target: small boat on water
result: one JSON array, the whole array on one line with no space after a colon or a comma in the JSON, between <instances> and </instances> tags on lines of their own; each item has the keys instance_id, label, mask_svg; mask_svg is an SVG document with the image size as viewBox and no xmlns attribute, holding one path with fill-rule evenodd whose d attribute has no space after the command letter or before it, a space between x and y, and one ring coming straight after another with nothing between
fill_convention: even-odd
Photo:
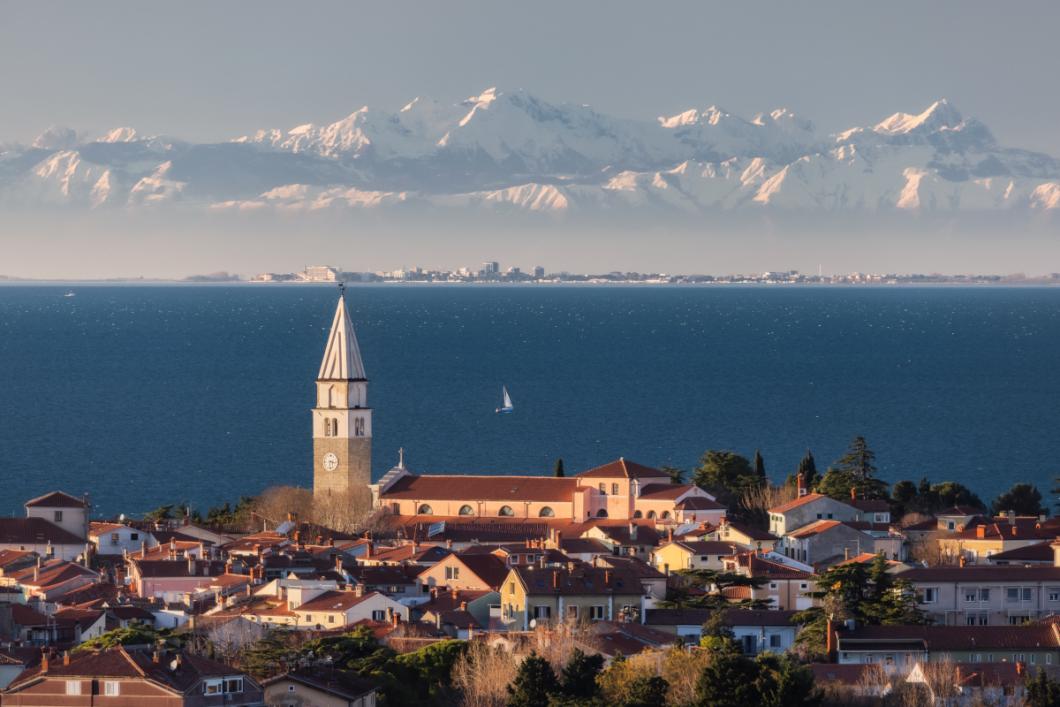
<instances>
[{"instance_id":1,"label":"small boat on water","mask_svg":"<svg viewBox=\"0 0 1060 707\"><path fill-rule=\"evenodd\" d=\"M510 413L514 411L512 401L506 387L502 386L503 398L503 402L502 407L497 408L495 412L498 413Z\"/></svg>"},{"instance_id":2,"label":"small boat on water","mask_svg":"<svg viewBox=\"0 0 1060 707\"><path fill-rule=\"evenodd\" d=\"M72 291L67 291L63 296L66 298L71 298L76 296L76 293Z\"/></svg>"}]
</instances>

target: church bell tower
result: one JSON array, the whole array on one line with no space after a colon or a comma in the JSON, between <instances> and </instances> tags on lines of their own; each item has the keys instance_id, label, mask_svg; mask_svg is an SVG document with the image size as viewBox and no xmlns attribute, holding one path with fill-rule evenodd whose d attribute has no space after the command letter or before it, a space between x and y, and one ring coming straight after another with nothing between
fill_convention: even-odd
<instances>
[{"instance_id":1,"label":"church bell tower","mask_svg":"<svg viewBox=\"0 0 1060 707\"><path fill-rule=\"evenodd\" d=\"M367 380L353 326L341 292L328 338L322 363L316 382L316 406L312 409L313 431L314 494L345 493L352 489L364 489L371 483L371 411L367 403Z\"/></svg>"}]
</instances>

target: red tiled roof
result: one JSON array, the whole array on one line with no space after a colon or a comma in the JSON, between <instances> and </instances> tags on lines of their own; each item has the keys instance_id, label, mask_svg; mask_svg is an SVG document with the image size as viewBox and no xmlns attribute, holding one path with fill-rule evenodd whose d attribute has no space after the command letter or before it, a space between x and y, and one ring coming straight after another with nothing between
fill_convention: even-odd
<instances>
[{"instance_id":1,"label":"red tiled roof","mask_svg":"<svg viewBox=\"0 0 1060 707\"><path fill-rule=\"evenodd\" d=\"M687 484L657 483L652 483L642 487L638 498L645 500L671 500L675 499L691 490L694 486Z\"/></svg>"},{"instance_id":2,"label":"red tiled roof","mask_svg":"<svg viewBox=\"0 0 1060 707\"><path fill-rule=\"evenodd\" d=\"M14 544L25 545L44 544L50 542L55 545L84 545L86 541L64 529L42 518L36 517L24 518L0 518L0 544Z\"/></svg>"},{"instance_id":3,"label":"red tiled roof","mask_svg":"<svg viewBox=\"0 0 1060 707\"><path fill-rule=\"evenodd\" d=\"M341 591L333 590L324 593L297 607L297 612L321 612L334 611L343 612L374 596L381 595L377 592L369 592L359 595L353 591Z\"/></svg>"},{"instance_id":4,"label":"red tiled roof","mask_svg":"<svg viewBox=\"0 0 1060 707\"><path fill-rule=\"evenodd\" d=\"M844 685L853 686L863 684L867 675L874 670L879 670L878 666L870 664L851 664L817 663L808 666L813 674L815 683L822 683L837 682Z\"/></svg>"},{"instance_id":5,"label":"red tiled roof","mask_svg":"<svg viewBox=\"0 0 1060 707\"><path fill-rule=\"evenodd\" d=\"M806 572L775 562L765 559L753 552L745 552L734 557L737 566L748 569L751 577L767 577L771 579L788 579L793 580L808 579L811 575Z\"/></svg>"},{"instance_id":6,"label":"red tiled roof","mask_svg":"<svg viewBox=\"0 0 1060 707\"><path fill-rule=\"evenodd\" d=\"M99 574L77 563L61 560L51 560L42 564L40 568L34 566L26 567L11 573L7 575L19 583L27 586L46 587L68 581L77 577L88 577L92 579L99 579Z\"/></svg>"},{"instance_id":7,"label":"red tiled roof","mask_svg":"<svg viewBox=\"0 0 1060 707\"><path fill-rule=\"evenodd\" d=\"M579 473L576 477L585 478L626 478L630 479L651 478L661 478L668 479L669 475L663 471L620 458L614 461Z\"/></svg>"},{"instance_id":8,"label":"red tiled roof","mask_svg":"<svg viewBox=\"0 0 1060 707\"><path fill-rule=\"evenodd\" d=\"M767 512L772 513L782 514L806 504L828 497L823 494L817 493L810 493L769 509Z\"/></svg>"},{"instance_id":9,"label":"red tiled roof","mask_svg":"<svg viewBox=\"0 0 1060 707\"><path fill-rule=\"evenodd\" d=\"M793 532L789 533L789 537L796 538L804 538L823 533L843 524L839 520L823 519L815 521L800 528Z\"/></svg>"},{"instance_id":10,"label":"red tiled roof","mask_svg":"<svg viewBox=\"0 0 1060 707\"><path fill-rule=\"evenodd\" d=\"M735 531L742 534L755 541L776 541L778 538L769 532L758 528L740 523L725 521L717 530L719 537L722 537L722 528L727 525Z\"/></svg>"},{"instance_id":11,"label":"red tiled roof","mask_svg":"<svg viewBox=\"0 0 1060 707\"><path fill-rule=\"evenodd\" d=\"M665 579L666 575L639 558L619 555L602 555L595 558L594 562L597 567L611 567L628 573L641 579Z\"/></svg>"},{"instance_id":12,"label":"red tiled roof","mask_svg":"<svg viewBox=\"0 0 1060 707\"><path fill-rule=\"evenodd\" d=\"M488 586L495 589L500 587L508 573L508 568L504 561L492 554L460 554L457 559L462 563Z\"/></svg>"},{"instance_id":13,"label":"red tiled roof","mask_svg":"<svg viewBox=\"0 0 1060 707\"><path fill-rule=\"evenodd\" d=\"M855 499L848 504L864 512L870 512L874 513L890 511L890 504L885 499Z\"/></svg>"},{"instance_id":14,"label":"red tiled roof","mask_svg":"<svg viewBox=\"0 0 1060 707\"><path fill-rule=\"evenodd\" d=\"M723 504L702 496L689 496L679 502L676 507L682 510L725 510L726 508Z\"/></svg>"},{"instance_id":15,"label":"red tiled roof","mask_svg":"<svg viewBox=\"0 0 1060 707\"><path fill-rule=\"evenodd\" d=\"M615 569L596 568L582 564L571 569L549 568L537 568L533 566L519 566L512 569L526 588L527 595L563 595L567 596L584 595L643 595L643 590L639 578L623 571Z\"/></svg>"},{"instance_id":16,"label":"red tiled roof","mask_svg":"<svg viewBox=\"0 0 1060 707\"><path fill-rule=\"evenodd\" d=\"M361 697L371 693L377 688L370 680L364 679L349 671L329 669L326 673L318 670L303 670L275 676L262 682L262 686L269 686L278 682L289 681L304 685L333 696L339 697L345 702L355 702Z\"/></svg>"},{"instance_id":17,"label":"red tiled roof","mask_svg":"<svg viewBox=\"0 0 1060 707\"><path fill-rule=\"evenodd\" d=\"M402 477L381 495L383 500L398 499L408 499L427 502L434 500L503 501L572 502L578 487L578 479L540 476L473 476L451 475L410 475Z\"/></svg>"},{"instance_id":18,"label":"red tiled roof","mask_svg":"<svg viewBox=\"0 0 1060 707\"><path fill-rule=\"evenodd\" d=\"M995 563L999 561L1020 563L1018 562L1050 563L1054 561L1053 543L1046 541L1038 543L1015 548L991 555L987 558L990 563Z\"/></svg>"},{"instance_id":19,"label":"red tiled roof","mask_svg":"<svg viewBox=\"0 0 1060 707\"><path fill-rule=\"evenodd\" d=\"M868 642L874 645L887 642L905 642L922 641L927 651L967 651L971 645L977 649L1025 649L1060 648L1060 630L1052 625L1029 624L1020 626L982 626L908 625L862 626L851 631L845 630L836 631L843 650L855 650L858 642Z\"/></svg>"},{"instance_id":20,"label":"red tiled roof","mask_svg":"<svg viewBox=\"0 0 1060 707\"><path fill-rule=\"evenodd\" d=\"M915 582L931 582L935 581L956 582L991 582L1010 581L1016 583L1023 581L1060 581L1060 567L1048 566L1014 566L970 565L965 567L947 566L909 569L896 575L900 578Z\"/></svg>"},{"instance_id":21,"label":"red tiled roof","mask_svg":"<svg viewBox=\"0 0 1060 707\"><path fill-rule=\"evenodd\" d=\"M85 508L86 504L83 500L61 491L54 491L30 500L25 503L25 507L68 508Z\"/></svg>"}]
</instances>

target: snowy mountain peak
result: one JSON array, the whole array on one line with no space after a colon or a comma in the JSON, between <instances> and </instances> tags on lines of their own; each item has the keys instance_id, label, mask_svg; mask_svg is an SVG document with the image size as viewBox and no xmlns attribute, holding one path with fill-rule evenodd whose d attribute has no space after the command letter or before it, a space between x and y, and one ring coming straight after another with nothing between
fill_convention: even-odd
<instances>
[{"instance_id":1,"label":"snowy mountain peak","mask_svg":"<svg viewBox=\"0 0 1060 707\"><path fill-rule=\"evenodd\" d=\"M95 142L106 143L124 143L136 141L140 139L136 130L131 127L124 126L122 127L114 128L98 138Z\"/></svg>"},{"instance_id":2,"label":"snowy mountain peak","mask_svg":"<svg viewBox=\"0 0 1060 707\"><path fill-rule=\"evenodd\" d=\"M886 135L908 134L914 132L931 132L944 128L957 128L963 121L961 114L943 97L918 115L899 112L892 115L874 126L873 130L878 133Z\"/></svg>"},{"instance_id":3,"label":"snowy mountain peak","mask_svg":"<svg viewBox=\"0 0 1060 707\"><path fill-rule=\"evenodd\" d=\"M59 126L52 126L40 134L32 143L32 147L43 149L56 149L60 150L73 148L77 143L77 133L71 128Z\"/></svg>"}]
</instances>

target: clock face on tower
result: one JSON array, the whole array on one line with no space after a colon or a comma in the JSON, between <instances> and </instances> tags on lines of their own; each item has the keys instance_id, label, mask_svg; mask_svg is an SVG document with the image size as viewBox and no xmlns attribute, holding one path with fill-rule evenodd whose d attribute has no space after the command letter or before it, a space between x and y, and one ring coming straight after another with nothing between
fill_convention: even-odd
<instances>
[{"instance_id":1,"label":"clock face on tower","mask_svg":"<svg viewBox=\"0 0 1060 707\"><path fill-rule=\"evenodd\" d=\"M333 452L329 452L322 457L322 464L323 468L328 471L334 471L338 465L338 458Z\"/></svg>"}]
</instances>

